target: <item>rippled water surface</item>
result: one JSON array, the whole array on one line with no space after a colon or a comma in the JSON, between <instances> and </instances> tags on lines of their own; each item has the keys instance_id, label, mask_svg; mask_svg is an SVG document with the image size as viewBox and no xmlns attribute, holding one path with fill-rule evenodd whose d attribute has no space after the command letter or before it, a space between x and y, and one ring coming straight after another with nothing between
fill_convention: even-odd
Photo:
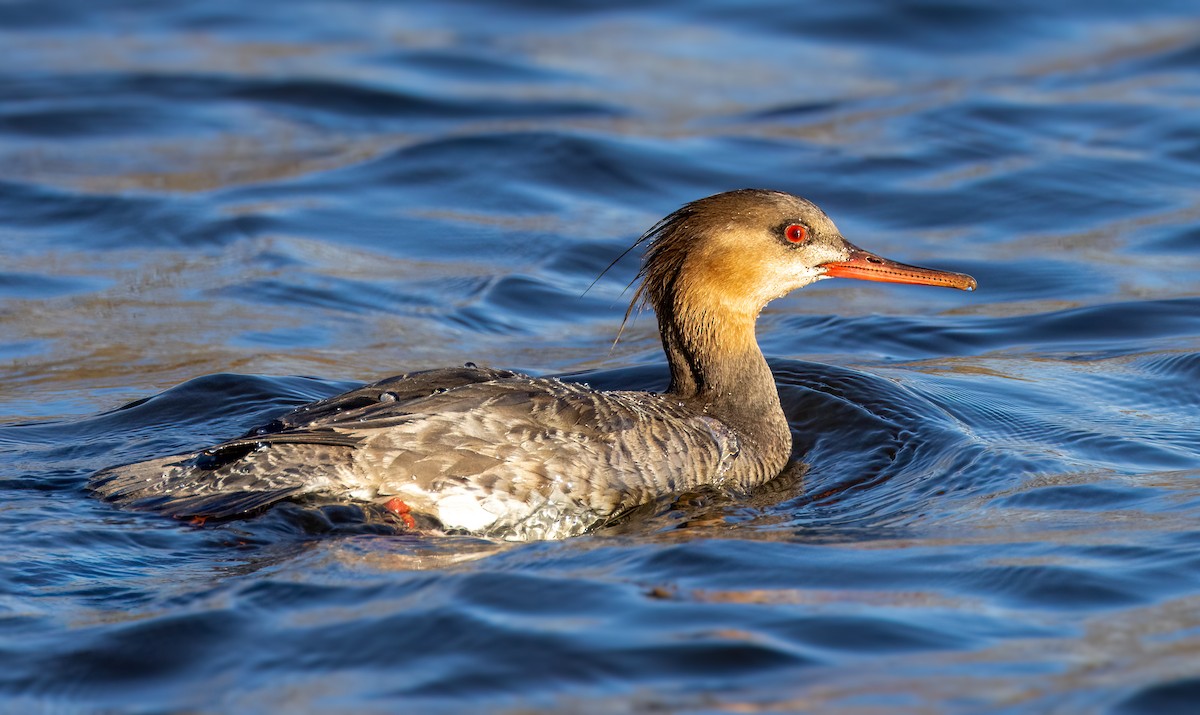
<instances>
[{"instance_id":1,"label":"rippled water surface","mask_svg":"<svg viewBox=\"0 0 1200 715\"><path fill-rule=\"evenodd\" d=\"M1193 713L1200 696L1200 13L1193 2L859 2L457 3L20 1L0 3L0 524L0 710L16 712L800 712ZM743 185L786 189L821 203L852 241L892 258L975 274L977 293L829 280L769 305L758 324L805 467L752 495L686 494L650 505L602 532L563 541L514 545L414 535L350 504L287 504L249 521L203 526L115 509L85 492L87 476L105 466L201 447L294 406L388 374L470 361L543 374L570 373L599 386L662 387L666 374L652 317L643 314L612 347L637 264L631 257L588 286L641 231L685 201Z\"/></svg>"}]
</instances>

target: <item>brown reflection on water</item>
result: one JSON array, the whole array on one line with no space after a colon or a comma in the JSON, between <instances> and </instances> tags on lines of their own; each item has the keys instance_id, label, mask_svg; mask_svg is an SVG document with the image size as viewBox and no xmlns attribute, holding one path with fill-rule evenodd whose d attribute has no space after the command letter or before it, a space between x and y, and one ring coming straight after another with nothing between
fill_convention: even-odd
<instances>
[{"instance_id":1,"label":"brown reflection on water","mask_svg":"<svg viewBox=\"0 0 1200 715\"><path fill-rule=\"evenodd\" d=\"M267 236L236 241L217 253L180 250L68 252L11 257L4 269L43 275L52 264L54 275L101 283L103 287L57 297L6 300L0 313L0 342L31 345L1 366L6 386L0 397L0 421L27 418L43 412L36 403L69 396L66 402L104 410L202 375L233 372L370 380L402 372L470 361L508 367L578 370L600 367L656 345L650 321L615 348L609 349L622 310L614 305L612 323L562 324L532 339L523 334L482 332L458 325L446 317L481 300L480 293L461 293L463 280L488 285L497 269L460 259L449 263L413 260L296 237ZM289 296L272 303L261 296L240 297L244 287L266 280L288 285ZM331 305L310 304L289 295L310 288L327 291ZM259 262L258 255L281 252L299 265L277 268ZM348 284L385 291L384 297L352 295ZM410 304L386 293L397 290L423 296L423 303ZM352 284L330 283L339 278Z\"/></svg>"}]
</instances>

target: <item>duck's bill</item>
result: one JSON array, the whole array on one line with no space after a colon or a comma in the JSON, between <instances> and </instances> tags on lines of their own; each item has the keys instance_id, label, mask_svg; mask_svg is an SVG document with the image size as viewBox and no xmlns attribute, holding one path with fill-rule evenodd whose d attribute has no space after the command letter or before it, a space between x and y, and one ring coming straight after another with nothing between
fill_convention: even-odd
<instances>
[{"instance_id":1,"label":"duck's bill","mask_svg":"<svg viewBox=\"0 0 1200 715\"><path fill-rule=\"evenodd\" d=\"M973 277L965 274L908 265L886 259L853 246L847 260L822 264L826 276L892 283L913 284L948 287L971 291L976 289L977 283Z\"/></svg>"}]
</instances>

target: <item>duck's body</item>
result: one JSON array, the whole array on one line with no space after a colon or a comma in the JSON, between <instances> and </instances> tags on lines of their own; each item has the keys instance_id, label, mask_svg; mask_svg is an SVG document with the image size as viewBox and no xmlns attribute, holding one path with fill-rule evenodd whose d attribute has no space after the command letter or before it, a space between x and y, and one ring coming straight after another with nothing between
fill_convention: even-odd
<instances>
[{"instance_id":1,"label":"duck's body","mask_svg":"<svg viewBox=\"0 0 1200 715\"><path fill-rule=\"evenodd\" d=\"M663 493L715 482L751 486L778 474L788 454L745 454L735 431L668 395L623 391L594 391L583 385L484 368L448 368L397 376L297 409L242 437L192 455L154 460L102 472L92 485L108 498L181 516L229 517L259 509L278 500L314 493L342 495L359 500L385 502L398 498L411 512L435 518L443 529L518 540L557 538L578 534L610 517ZM787 445L785 425L777 443Z\"/></svg>"},{"instance_id":2,"label":"duck's body","mask_svg":"<svg viewBox=\"0 0 1200 715\"><path fill-rule=\"evenodd\" d=\"M95 475L90 486L105 498L131 506L182 516L229 517L254 512L280 500L313 493L403 505L403 510L436 520L445 529L509 539L559 538L576 534L657 496L704 485L753 487L778 475L789 458L791 439L773 379L753 334L756 315L769 300L822 277L839 276L973 288L970 277L891 263L848 245L827 217L808 201L778 192L743 190L692 202L662 221L641 239L650 241L638 294L655 308L673 380L667 392L594 391L583 385L472 366L400 375L297 409L244 436L203 451L109 469Z\"/></svg>"}]
</instances>

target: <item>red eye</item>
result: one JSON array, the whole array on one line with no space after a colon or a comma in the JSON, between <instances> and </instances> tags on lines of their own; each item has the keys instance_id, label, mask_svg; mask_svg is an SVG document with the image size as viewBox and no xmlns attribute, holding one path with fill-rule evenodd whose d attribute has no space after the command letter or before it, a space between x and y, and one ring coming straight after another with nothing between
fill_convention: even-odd
<instances>
[{"instance_id":1,"label":"red eye","mask_svg":"<svg viewBox=\"0 0 1200 715\"><path fill-rule=\"evenodd\" d=\"M787 227L785 231L786 240L791 243L798 244L805 242L808 238L808 228L801 224L792 224Z\"/></svg>"}]
</instances>

